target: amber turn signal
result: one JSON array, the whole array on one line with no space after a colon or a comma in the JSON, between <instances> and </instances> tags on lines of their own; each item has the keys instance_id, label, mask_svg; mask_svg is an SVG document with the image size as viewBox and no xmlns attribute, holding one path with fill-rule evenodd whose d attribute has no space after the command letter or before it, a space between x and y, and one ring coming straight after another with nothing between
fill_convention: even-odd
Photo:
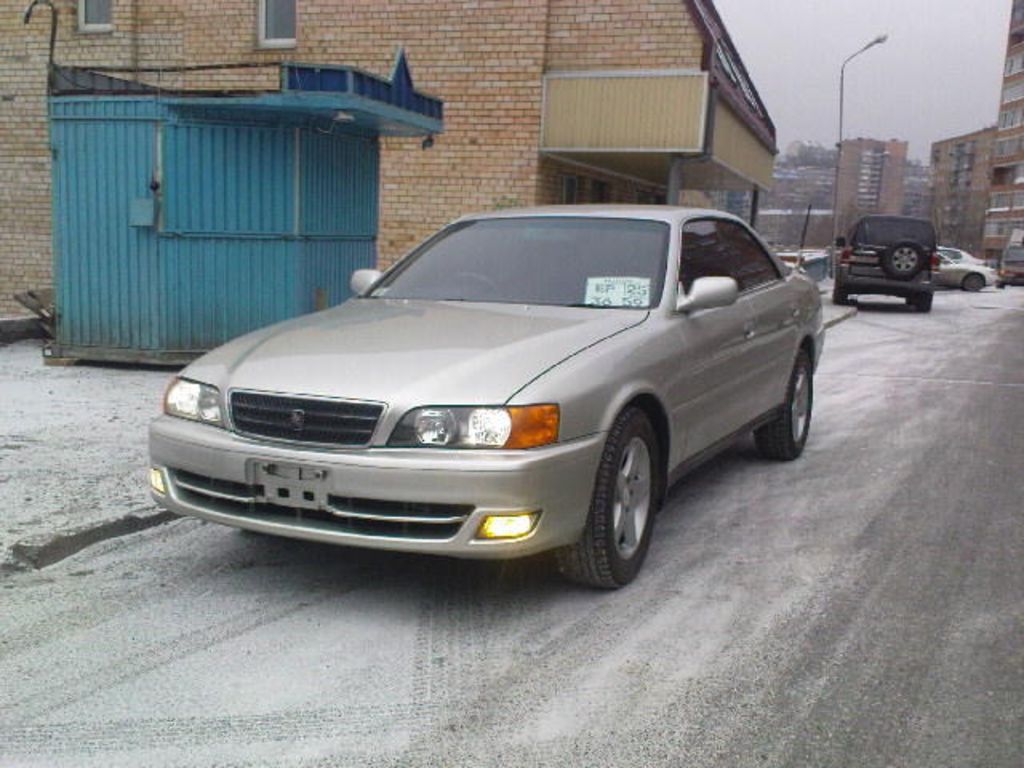
<instances>
[{"instance_id":1,"label":"amber turn signal","mask_svg":"<svg viewBox=\"0 0 1024 768\"><path fill-rule=\"evenodd\" d=\"M553 404L517 407L509 407L508 412L511 418L511 433L503 448L511 449L533 448L553 443L558 440L560 415L558 406Z\"/></svg>"}]
</instances>

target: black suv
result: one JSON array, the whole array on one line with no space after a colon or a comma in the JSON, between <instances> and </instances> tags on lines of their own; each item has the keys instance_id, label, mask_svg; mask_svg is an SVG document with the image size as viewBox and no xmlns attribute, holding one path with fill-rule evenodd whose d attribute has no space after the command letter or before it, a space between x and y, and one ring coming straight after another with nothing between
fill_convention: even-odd
<instances>
[{"instance_id":1,"label":"black suv","mask_svg":"<svg viewBox=\"0 0 1024 768\"><path fill-rule=\"evenodd\" d=\"M836 244L841 249L836 270L833 292L833 303L841 305L850 304L850 294L897 295L922 312L931 311L933 291L931 271L936 262L936 232L930 220L897 216L872 215L861 218L850 230L849 238L838 238Z\"/></svg>"}]
</instances>

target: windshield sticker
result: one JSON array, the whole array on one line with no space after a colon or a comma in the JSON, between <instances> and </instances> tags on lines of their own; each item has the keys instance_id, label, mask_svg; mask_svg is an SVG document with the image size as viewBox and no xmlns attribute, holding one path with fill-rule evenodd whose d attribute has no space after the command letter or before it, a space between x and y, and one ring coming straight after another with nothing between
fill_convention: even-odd
<instances>
[{"instance_id":1,"label":"windshield sticker","mask_svg":"<svg viewBox=\"0 0 1024 768\"><path fill-rule=\"evenodd\" d=\"M647 308L650 303L650 292L651 282L650 278L632 277L587 277L585 304L594 306Z\"/></svg>"}]
</instances>

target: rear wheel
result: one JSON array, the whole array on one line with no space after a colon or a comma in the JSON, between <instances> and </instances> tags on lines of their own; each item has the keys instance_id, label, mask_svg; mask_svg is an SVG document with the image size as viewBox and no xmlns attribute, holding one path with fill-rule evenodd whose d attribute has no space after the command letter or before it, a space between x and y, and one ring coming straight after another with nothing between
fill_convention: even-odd
<instances>
[{"instance_id":1,"label":"rear wheel","mask_svg":"<svg viewBox=\"0 0 1024 768\"><path fill-rule=\"evenodd\" d=\"M837 285L833 286L832 298L833 304L841 306L847 306L852 304L848 293Z\"/></svg>"},{"instance_id":2,"label":"rear wheel","mask_svg":"<svg viewBox=\"0 0 1024 768\"><path fill-rule=\"evenodd\" d=\"M965 276L961 284L962 289L966 291L975 292L982 290L985 286L985 279L981 274L975 273L971 273Z\"/></svg>"},{"instance_id":3,"label":"rear wheel","mask_svg":"<svg viewBox=\"0 0 1024 768\"><path fill-rule=\"evenodd\" d=\"M589 515L581 538L575 543L556 552L559 569L570 580L589 586L612 589L626 585L635 578L646 556L663 484L659 446L653 427L643 412L632 407L623 411L612 426L603 451L596 477Z\"/></svg>"},{"instance_id":4,"label":"rear wheel","mask_svg":"<svg viewBox=\"0 0 1024 768\"><path fill-rule=\"evenodd\" d=\"M933 300L933 295L930 293L925 293L912 296L906 299L908 304L915 307L920 312L927 313L931 311Z\"/></svg>"},{"instance_id":5,"label":"rear wheel","mask_svg":"<svg viewBox=\"0 0 1024 768\"><path fill-rule=\"evenodd\" d=\"M801 349L795 362L787 389L786 401L775 419L754 432L755 442L760 453L767 458L786 461L794 460L800 456L806 443L809 432L813 402L813 366L806 350Z\"/></svg>"}]
</instances>

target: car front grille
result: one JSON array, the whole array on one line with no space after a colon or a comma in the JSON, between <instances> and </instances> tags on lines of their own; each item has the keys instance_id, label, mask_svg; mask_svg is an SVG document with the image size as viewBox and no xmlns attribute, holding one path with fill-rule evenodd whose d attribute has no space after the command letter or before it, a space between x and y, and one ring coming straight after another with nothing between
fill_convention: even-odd
<instances>
[{"instance_id":1,"label":"car front grille","mask_svg":"<svg viewBox=\"0 0 1024 768\"><path fill-rule=\"evenodd\" d=\"M282 524L290 528L351 534L362 537L410 539L432 541L442 541L453 538L474 510L472 505L441 504L346 497L328 495L326 510L304 509L264 501L264 486L222 480L180 470L172 470L170 474L175 493L184 501L194 506L231 517Z\"/></svg>"},{"instance_id":2,"label":"car front grille","mask_svg":"<svg viewBox=\"0 0 1024 768\"><path fill-rule=\"evenodd\" d=\"M384 408L380 403L373 403L320 399L237 391L231 393L230 403L232 421L236 430L245 434L290 441L339 446L364 446L369 443Z\"/></svg>"}]
</instances>

